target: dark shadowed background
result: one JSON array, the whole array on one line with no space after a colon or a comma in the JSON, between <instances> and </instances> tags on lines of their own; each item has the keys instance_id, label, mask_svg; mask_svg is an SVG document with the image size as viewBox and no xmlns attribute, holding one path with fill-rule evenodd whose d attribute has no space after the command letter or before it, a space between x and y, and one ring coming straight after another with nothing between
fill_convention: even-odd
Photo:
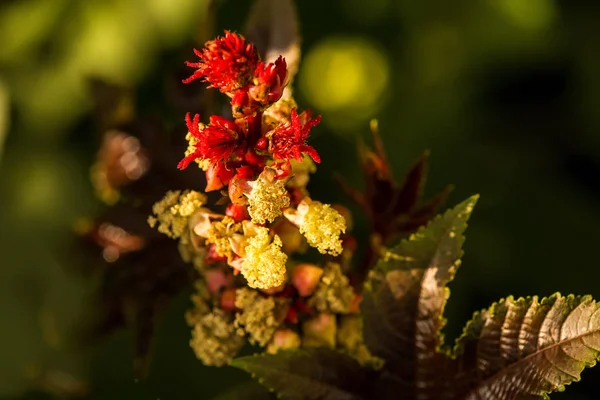
<instances>
[{"instance_id":1,"label":"dark shadowed background","mask_svg":"<svg viewBox=\"0 0 600 400\"><path fill-rule=\"evenodd\" d=\"M482 196L468 228L463 265L454 283L448 309L447 339L453 339L473 312L505 296L549 295L555 292L600 295L600 264L598 260L600 203L600 2L541 0L427 0L303 0L299 2L303 58L295 85L298 103L323 115L323 120L311 139L324 160L309 189L325 201L346 201L332 183L332 173L339 170L352 184L361 184L356 155L356 138L369 138L368 120L376 117L398 179L425 148L432 152L427 194L434 194L450 183L455 185L448 207L477 192ZM135 380L132 370L133 345L131 332L122 330L93 345L82 345L76 335L95 310L90 296L98 285L97 274L80 274L83 259L72 245L72 227L79 217L94 216L101 208L88 177L103 132L93 116L93 103L87 76L130 87L136 94L136 115L161 119L170 130L181 134L172 139L184 145L185 91L169 77L181 72L184 60L193 58L192 47L201 47L206 24L206 0L4 0L0 6L0 399L86 398L91 399L210 399L248 378L237 370L204 368L188 346L189 332L184 320L188 293L181 294L168 308L159 325L147 380ZM217 31L241 29L250 1L218 1ZM551 399L596 399L600 397L600 370L585 371L584 379ZM359 228L365 220L356 216Z\"/></svg>"}]
</instances>

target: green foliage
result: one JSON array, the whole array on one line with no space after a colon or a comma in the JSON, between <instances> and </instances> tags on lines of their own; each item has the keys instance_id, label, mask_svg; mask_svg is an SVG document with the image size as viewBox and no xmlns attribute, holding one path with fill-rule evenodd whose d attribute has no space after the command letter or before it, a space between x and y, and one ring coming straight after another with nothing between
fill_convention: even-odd
<instances>
[{"instance_id":1,"label":"green foliage","mask_svg":"<svg viewBox=\"0 0 600 400\"><path fill-rule=\"evenodd\" d=\"M297 399L406 399L493 400L544 399L550 393L563 390L564 386L579 380L583 369L593 365L600 357L600 306L589 296L562 296L558 294L540 300L535 296L516 300L509 296L476 315L466 326L453 351L446 350L441 332L444 323L443 312L449 293L447 286L459 266L467 221L478 198L474 196L434 220L384 255L365 283L361 308L364 320L364 340L371 353L386 362L380 370L362 367L350 357L324 349L288 351L272 355L253 356L235 360L232 365L252 373L260 382L284 398Z\"/></svg>"},{"instance_id":2,"label":"green foliage","mask_svg":"<svg viewBox=\"0 0 600 400\"><path fill-rule=\"evenodd\" d=\"M286 399L305 400L316 399L327 400L361 400L369 393L369 371L362 368L358 362L346 355L329 349L321 348L317 349L288 351L281 351L274 355L267 354L250 356L236 359L231 364L248 372L259 379L259 382L273 390Z\"/></svg>"},{"instance_id":3,"label":"green foliage","mask_svg":"<svg viewBox=\"0 0 600 400\"><path fill-rule=\"evenodd\" d=\"M277 398L275 394L272 393L255 381L249 380L234 386L226 391L211 399L214 400L272 400Z\"/></svg>"},{"instance_id":4,"label":"green foliage","mask_svg":"<svg viewBox=\"0 0 600 400\"><path fill-rule=\"evenodd\" d=\"M446 389L437 384L440 366L445 365L443 355L437 351L442 339L439 332L443 325L442 315L448 294L447 283L452 279L460 260L464 238L462 234L466 228L466 222L477 200L474 196L431 222L426 228L422 228L387 254L371 273L363 292L362 310L364 315L364 332L365 342L373 354L386 360L384 380L390 379L401 387L407 398L441 398L441 392Z\"/></svg>"},{"instance_id":5,"label":"green foliage","mask_svg":"<svg viewBox=\"0 0 600 400\"><path fill-rule=\"evenodd\" d=\"M500 301L487 310L477 314L469 323L457 345L457 360L461 366L468 391L459 398L469 399L488 399L492 400L534 398L542 398L548 393L564 390L564 386L580 379L580 374L584 368L594 365L600 354L600 305L589 296L563 296L556 294L540 300L535 296L516 300L511 297Z\"/></svg>"}]
</instances>

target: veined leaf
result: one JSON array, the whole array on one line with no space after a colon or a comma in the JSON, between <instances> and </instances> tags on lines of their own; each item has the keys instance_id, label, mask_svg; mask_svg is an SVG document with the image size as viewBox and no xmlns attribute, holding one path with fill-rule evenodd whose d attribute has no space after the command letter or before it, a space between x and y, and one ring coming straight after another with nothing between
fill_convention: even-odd
<instances>
[{"instance_id":1,"label":"veined leaf","mask_svg":"<svg viewBox=\"0 0 600 400\"><path fill-rule=\"evenodd\" d=\"M440 399L447 392L445 386L448 382L448 372L444 375L444 369L450 367L450 360L444 355L437 351L442 343L440 331L444 324L442 316L448 295L447 283L452 279L459 264L462 253L463 234L469 217L478 197L474 196L436 218L408 239L403 241L380 261L365 284L361 308L364 314L364 338L370 352L386 361L381 383L388 393L393 386L402 391L405 399Z\"/></svg>"},{"instance_id":2,"label":"veined leaf","mask_svg":"<svg viewBox=\"0 0 600 400\"><path fill-rule=\"evenodd\" d=\"M359 400L368 398L370 384L372 380L368 370L361 367L358 362L347 355L331 350L323 348L316 348L303 350L281 351L276 354L266 354L244 357L233 360L231 365L251 373L262 384L286 399L299 400Z\"/></svg>"},{"instance_id":3,"label":"veined leaf","mask_svg":"<svg viewBox=\"0 0 600 400\"><path fill-rule=\"evenodd\" d=\"M600 305L589 296L563 296L556 294L540 301L537 297L514 299L510 297L495 304L488 310L477 314L467 327L457 346L457 360L460 364L465 387L463 392L458 394L457 399L484 400L539 399L554 391L562 391L564 386L580 379L580 374L584 368L593 366L600 357Z\"/></svg>"}]
</instances>

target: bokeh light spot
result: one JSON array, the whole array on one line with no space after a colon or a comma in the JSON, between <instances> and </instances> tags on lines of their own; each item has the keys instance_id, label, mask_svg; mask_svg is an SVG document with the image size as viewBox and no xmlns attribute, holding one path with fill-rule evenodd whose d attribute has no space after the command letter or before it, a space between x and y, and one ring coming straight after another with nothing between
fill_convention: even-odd
<instances>
[{"instance_id":1,"label":"bokeh light spot","mask_svg":"<svg viewBox=\"0 0 600 400\"><path fill-rule=\"evenodd\" d=\"M498 7L517 24L523 29L540 30L547 29L556 17L556 10L554 1L550 0L503 0L497 3Z\"/></svg>"},{"instance_id":2,"label":"bokeh light spot","mask_svg":"<svg viewBox=\"0 0 600 400\"><path fill-rule=\"evenodd\" d=\"M363 38L333 37L324 40L316 45L306 56L299 75L300 90L308 100L318 111L328 115L329 122L338 126L342 125L349 128L365 122L374 116L380 107L383 93L388 84L389 78L389 64L384 54L376 44Z\"/></svg>"}]
</instances>

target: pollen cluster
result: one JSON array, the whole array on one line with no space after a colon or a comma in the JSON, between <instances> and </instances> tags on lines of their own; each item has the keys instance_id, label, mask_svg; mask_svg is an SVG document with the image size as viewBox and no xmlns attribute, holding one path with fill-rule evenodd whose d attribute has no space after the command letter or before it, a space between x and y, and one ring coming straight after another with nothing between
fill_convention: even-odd
<instances>
[{"instance_id":1,"label":"pollen cluster","mask_svg":"<svg viewBox=\"0 0 600 400\"><path fill-rule=\"evenodd\" d=\"M276 235L271 239L268 229L263 227L256 227L256 235L247 239L247 244L245 248L245 258L243 263L241 272L248 282L248 287L266 289L279 286L285 282L286 276L286 262L288 257L281 249L282 243L280 238Z\"/></svg>"},{"instance_id":2,"label":"pollen cluster","mask_svg":"<svg viewBox=\"0 0 600 400\"><path fill-rule=\"evenodd\" d=\"M207 233L206 244L215 244L215 250L218 255L225 257L230 261L233 257L233 253L230 240L234 235L242 231L242 227L240 223L236 223L232 218L226 216L221 220L213 221Z\"/></svg>"},{"instance_id":3,"label":"pollen cluster","mask_svg":"<svg viewBox=\"0 0 600 400\"><path fill-rule=\"evenodd\" d=\"M307 240L309 245L318 249L319 253L337 256L342 252L342 241L340 237L346 230L346 225L345 220L341 214L330 206L330 205L308 199L304 199L299 205L296 210L286 210L286 217L298 226L300 230Z\"/></svg>"},{"instance_id":4,"label":"pollen cluster","mask_svg":"<svg viewBox=\"0 0 600 400\"><path fill-rule=\"evenodd\" d=\"M355 298L355 294L349 283L348 279L342 272L339 264L335 263L329 263L324 267L324 272L313 296L309 302L319 311L346 314L350 312L351 306Z\"/></svg>"},{"instance_id":5,"label":"pollen cluster","mask_svg":"<svg viewBox=\"0 0 600 400\"><path fill-rule=\"evenodd\" d=\"M276 170L267 167L252 184L252 189L248 196L248 211L253 222L259 224L265 224L267 221L272 222L278 217L282 215L283 210L289 207L290 203L289 195L285 186L286 181L282 179L275 179Z\"/></svg>"},{"instance_id":6,"label":"pollen cluster","mask_svg":"<svg viewBox=\"0 0 600 400\"><path fill-rule=\"evenodd\" d=\"M235 326L238 327L238 333L242 335L248 334L250 343L262 346L266 346L285 316L285 306L286 300L263 296L257 291L246 288L243 288L236 291L235 306L241 311L236 315L235 322Z\"/></svg>"},{"instance_id":7,"label":"pollen cluster","mask_svg":"<svg viewBox=\"0 0 600 400\"><path fill-rule=\"evenodd\" d=\"M214 312L204 315L200 319L194 326L192 332L192 337L190 344L196 355L205 365L214 366L225 366L244 344L244 340L236 333L236 329L233 323L227 321L226 314L221 310L215 310Z\"/></svg>"},{"instance_id":8,"label":"pollen cluster","mask_svg":"<svg viewBox=\"0 0 600 400\"><path fill-rule=\"evenodd\" d=\"M154 204L152 209L153 215L148 218L148 222L151 227L158 226L158 231L172 238L181 238L188 230L189 217L206 202L206 195L195 191L168 191L162 200Z\"/></svg>"}]
</instances>

